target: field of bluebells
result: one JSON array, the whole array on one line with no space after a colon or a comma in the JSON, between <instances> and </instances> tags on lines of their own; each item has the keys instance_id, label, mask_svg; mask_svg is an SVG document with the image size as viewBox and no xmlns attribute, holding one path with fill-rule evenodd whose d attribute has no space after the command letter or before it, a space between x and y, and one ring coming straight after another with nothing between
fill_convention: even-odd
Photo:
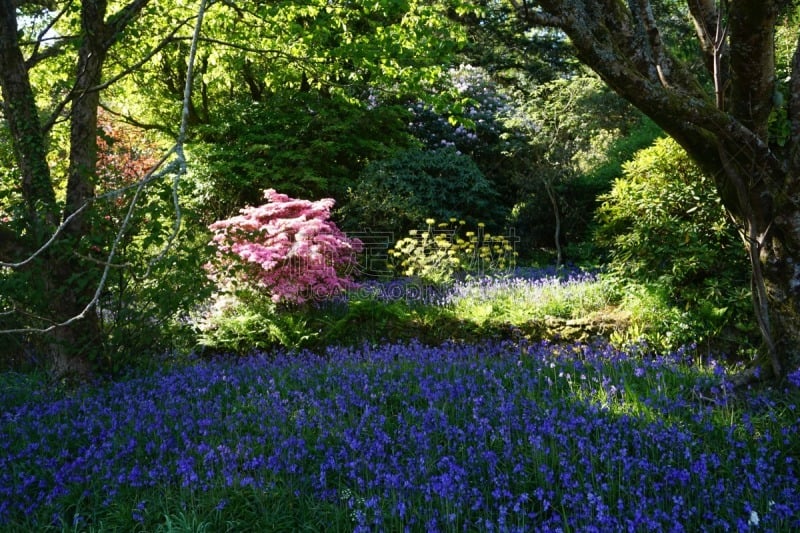
<instances>
[{"instance_id":1,"label":"field of bluebells","mask_svg":"<svg viewBox=\"0 0 800 533\"><path fill-rule=\"evenodd\" d=\"M139 377L78 390L28 389L24 381L3 381L0 393L0 531L243 531L795 531L800 529L800 385L732 394L724 367L712 360L699 361L689 349L658 358L620 352L610 347L494 342L429 346L413 342L328 350L324 353L262 353L243 359L200 360Z\"/></svg>"}]
</instances>

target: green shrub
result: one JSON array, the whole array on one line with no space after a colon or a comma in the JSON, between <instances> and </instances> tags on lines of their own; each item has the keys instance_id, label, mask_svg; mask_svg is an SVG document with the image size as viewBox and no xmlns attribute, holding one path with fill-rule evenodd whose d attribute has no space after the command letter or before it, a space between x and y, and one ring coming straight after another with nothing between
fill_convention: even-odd
<instances>
[{"instance_id":1,"label":"green shrub","mask_svg":"<svg viewBox=\"0 0 800 533\"><path fill-rule=\"evenodd\" d=\"M205 224L234 215L243 205L257 205L261 203L264 189L273 188L295 197L313 198L328 197L341 198L368 161L383 159L413 142L405 130L407 112L402 107L385 105L369 108L336 96L325 96L315 91L286 95L277 93L270 97L269 105L250 101L233 101L222 106L218 111L218 116L209 124L198 127L198 139L189 147L193 160L192 171L188 179L193 188L192 198Z\"/></svg>"},{"instance_id":2,"label":"green shrub","mask_svg":"<svg viewBox=\"0 0 800 533\"><path fill-rule=\"evenodd\" d=\"M281 308L270 299L257 291L245 289L239 289L216 294L210 301L207 308L192 319L198 333L197 338L198 346L201 352L222 353L237 355L245 355L255 350L265 350L277 347L296 349L304 347L317 337L317 333L310 328L308 319L301 308L290 310Z\"/></svg>"},{"instance_id":3,"label":"green shrub","mask_svg":"<svg viewBox=\"0 0 800 533\"><path fill-rule=\"evenodd\" d=\"M395 158L370 163L361 175L359 183L350 190L345 205L341 211L342 227L348 231L380 231L404 234L415 227L419 220L432 216L438 220L461 219L473 225L477 224L476 213L493 229L497 229L504 219L505 214L499 203L498 193L471 159L451 148L427 151L411 150L400 152Z\"/></svg>"},{"instance_id":4,"label":"green shrub","mask_svg":"<svg viewBox=\"0 0 800 533\"><path fill-rule=\"evenodd\" d=\"M420 312L403 299L391 301L381 300L367 296L362 298L350 298L339 313L331 312L321 314L322 328L321 340L324 346L360 346L366 342L375 343L414 339L420 335L418 319Z\"/></svg>"},{"instance_id":5,"label":"green shrub","mask_svg":"<svg viewBox=\"0 0 800 533\"><path fill-rule=\"evenodd\" d=\"M680 342L700 341L734 331L750 331L749 270L741 243L734 228L729 224L711 178L705 176L672 139L660 139L652 147L639 151L633 160L624 165L623 176L615 181L612 191L601 197L602 204L597 213L597 240L610 249L609 277L624 294L639 294L642 298L629 298L628 304L643 299L651 302L638 307L651 309L653 301L660 302L651 320L643 316L641 322L643 328L665 335L668 330Z\"/></svg>"}]
</instances>

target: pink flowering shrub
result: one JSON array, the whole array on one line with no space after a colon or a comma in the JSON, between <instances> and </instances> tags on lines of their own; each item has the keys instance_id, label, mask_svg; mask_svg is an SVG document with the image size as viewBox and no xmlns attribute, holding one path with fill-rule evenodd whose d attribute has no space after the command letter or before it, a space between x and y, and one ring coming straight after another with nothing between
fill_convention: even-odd
<instances>
[{"instance_id":1,"label":"pink flowering shrub","mask_svg":"<svg viewBox=\"0 0 800 533\"><path fill-rule=\"evenodd\" d=\"M330 211L335 201L329 198L316 201L294 199L268 188L264 194L268 202L260 206L243 208L240 215L213 223L209 227L214 233L212 243L217 249L217 264L210 274L220 282L223 276L232 274L238 279L267 292L275 303L302 303L314 298L324 298L356 285L349 276L356 268L357 253L362 249L361 240L348 238L330 219Z\"/></svg>"}]
</instances>

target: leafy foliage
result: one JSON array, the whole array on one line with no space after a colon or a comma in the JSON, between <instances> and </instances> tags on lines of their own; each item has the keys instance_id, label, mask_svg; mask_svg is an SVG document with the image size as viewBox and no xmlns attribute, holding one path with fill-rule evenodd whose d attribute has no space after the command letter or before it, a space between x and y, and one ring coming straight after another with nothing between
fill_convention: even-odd
<instances>
[{"instance_id":1,"label":"leafy foliage","mask_svg":"<svg viewBox=\"0 0 800 533\"><path fill-rule=\"evenodd\" d=\"M261 292L246 288L237 290L234 294L216 294L202 313L192 317L197 333L197 346L202 353L208 352L240 355L244 355L256 350L268 350L280 347L292 350L306 347L318 334L309 328L308 321L304 313L294 310L280 309L270 298L266 298Z\"/></svg>"},{"instance_id":2,"label":"leafy foliage","mask_svg":"<svg viewBox=\"0 0 800 533\"><path fill-rule=\"evenodd\" d=\"M199 140L191 146L193 161L191 181L195 187L191 197L207 223L231 216L243 205L254 205L260 201L264 189L272 188L297 197L342 197L344 191L368 162L389 157L399 149L410 146L412 139L405 129L406 111L398 106L382 105L370 108L358 102L314 91L309 93L277 94L268 103L235 101L223 106L214 121L199 128Z\"/></svg>"},{"instance_id":3,"label":"leafy foliage","mask_svg":"<svg viewBox=\"0 0 800 533\"><path fill-rule=\"evenodd\" d=\"M437 105L420 101L411 104L408 109L412 114L409 124L409 130L422 144L426 150L436 150L449 146L470 157L501 195L499 199L503 205L512 206L514 194L511 180L514 173L508 172L509 144L508 137L514 134L508 128L504 118L514 106L511 99L492 79L488 70L465 64L450 69L443 84L446 89L445 96L450 99Z\"/></svg>"},{"instance_id":4,"label":"leafy foliage","mask_svg":"<svg viewBox=\"0 0 800 533\"><path fill-rule=\"evenodd\" d=\"M618 176L623 162L628 160L637 150L650 144L659 132L657 127L608 89L598 77L581 72L568 79L558 79L531 87L524 85L512 93L512 99L520 104L508 108L505 115L506 137L509 143L509 171L519 192L511 218L521 237L523 249L554 248L557 222L559 226L559 240L574 247L590 238L594 211L598 205L597 196L608 191L614 177ZM569 259L585 259L570 255Z\"/></svg>"},{"instance_id":5,"label":"leafy foliage","mask_svg":"<svg viewBox=\"0 0 800 533\"><path fill-rule=\"evenodd\" d=\"M88 356L97 370L118 372L127 367L145 364L165 351L191 346L191 330L181 321L183 313L207 296L209 283L201 267L206 255L206 235L187 231L173 236L176 221L170 180L155 181L142 188L132 187L156 164L160 151L159 143L140 129L123 124L103 112L99 115L96 185L98 192L120 191L115 195L101 197L86 211L90 232L73 240L55 243L50 251L23 268L4 270L0 275L0 309L26 311L0 315L0 329L25 329L46 328L53 322L47 319L54 298L60 298L67 291L77 288L90 294L95 293L103 268L109 269L95 310L100 334L82 338L66 349ZM30 364L45 365L42 355L47 349L40 334L30 333L6 336L9 353L0 352L5 362L20 368ZM14 243L13 235L25 235L21 201L13 180L0 185L0 234L7 231L12 237L3 243ZM75 267L68 286L48 287L41 270L55 268L50 262L55 255ZM30 253L4 249L0 256L2 260L21 260ZM187 220L193 215L184 205L182 213ZM129 214L135 196L137 204ZM113 244L114 256L108 259Z\"/></svg>"},{"instance_id":6,"label":"leafy foliage","mask_svg":"<svg viewBox=\"0 0 800 533\"><path fill-rule=\"evenodd\" d=\"M476 226L478 213L490 227L496 227L503 219L504 214L498 203L498 193L473 161L467 156L450 147L434 150L409 150L401 152L394 158L370 163L363 172L358 183L350 191L347 203L342 212L347 229L399 232L404 233L412 229L419 221L431 216L439 220L458 219Z\"/></svg>"},{"instance_id":7,"label":"leafy foliage","mask_svg":"<svg viewBox=\"0 0 800 533\"><path fill-rule=\"evenodd\" d=\"M84 254L89 259L102 264L111 245L116 240L115 266L111 270L98 309L105 340L97 356L102 367L118 371L128 366L146 364L146 356L191 346L191 331L183 319L186 311L201 302L210 292L211 286L201 267L208 253L206 233L184 232L173 236L176 219L172 201L172 183L168 181L155 182L142 191L128 221L128 229L121 235L117 234L127 215L137 189L125 189L140 180L157 163L158 145L140 130L112 120L109 116L101 113L98 162L98 182L101 190L124 190L97 206L93 222L93 234L83 239ZM190 221L196 215L183 205L181 214Z\"/></svg>"},{"instance_id":8,"label":"leafy foliage","mask_svg":"<svg viewBox=\"0 0 800 533\"><path fill-rule=\"evenodd\" d=\"M347 237L330 219L330 211L334 204L332 199L313 201L294 199L268 188L264 193L268 203L255 207L241 209L241 215L213 223L209 228L214 232L213 243L218 252L216 265L211 266L211 274L219 284L226 284L232 276L252 287L265 291L275 303L299 304L314 299L323 299L353 286L349 275L355 267L355 254L361 250L361 241Z\"/></svg>"},{"instance_id":9,"label":"leafy foliage","mask_svg":"<svg viewBox=\"0 0 800 533\"><path fill-rule=\"evenodd\" d=\"M26 230L23 218L24 207L18 173L14 163L10 139L6 128L0 128L0 260L7 261L11 260L16 261L23 259L25 255L24 250L15 242L18 235L24 235ZM28 270L16 270L0 267L0 330L19 329L25 327L24 318L13 312L18 295L28 294L30 298L40 294L35 303L37 310L45 306L40 291L34 291L37 286L37 274ZM29 359L31 352L28 337L21 335L8 335L0 345L0 367L23 368L30 365Z\"/></svg>"},{"instance_id":10,"label":"leafy foliage","mask_svg":"<svg viewBox=\"0 0 800 533\"><path fill-rule=\"evenodd\" d=\"M660 139L651 147L639 152L633 160L625 165L623 177L615 181L612 191L600 198L603 203L598 212L598 240L610 248L611 257L610 274L623 292L634 293L631 283L656 284L662 288L651 295L661 292L670 306L674 306L682 318L678 321L665 320L649 323L663 335L670 329L675 329L671 346L700 340L713 333L719 334L723 328L739 325L739 329L748 330L749 296L743 288L748 286L748 266L735 230L728 222L711 179L704 175L675 142L669 139Z\"/></svg>"}]
</instances>

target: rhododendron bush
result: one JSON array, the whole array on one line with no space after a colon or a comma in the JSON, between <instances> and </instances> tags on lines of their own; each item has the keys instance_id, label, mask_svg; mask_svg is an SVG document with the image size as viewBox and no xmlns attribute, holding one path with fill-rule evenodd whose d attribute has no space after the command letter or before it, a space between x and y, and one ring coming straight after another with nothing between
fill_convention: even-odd
<instances>
[{"instance_id":1,"label":"rhododendron bush","mask_svg":"<svg viewBox=\"0 0 800 533\"><path fill-rule=\"evenodd\" d=\"M346 236L330 219L330 212L335 202L329 198L316 201L294 199L268 188L264 194L268 202L260 206L243 208L240 215L213 223L209 227L214 233L212 243L217 249L217 262L209 267L212 277L222 283L231 276L268 293L275 303L302 303L314 298L323 298L355 286L350 276L355 271L357 255L363 247L360 240Z\"/></svg>"}]
</instances>

